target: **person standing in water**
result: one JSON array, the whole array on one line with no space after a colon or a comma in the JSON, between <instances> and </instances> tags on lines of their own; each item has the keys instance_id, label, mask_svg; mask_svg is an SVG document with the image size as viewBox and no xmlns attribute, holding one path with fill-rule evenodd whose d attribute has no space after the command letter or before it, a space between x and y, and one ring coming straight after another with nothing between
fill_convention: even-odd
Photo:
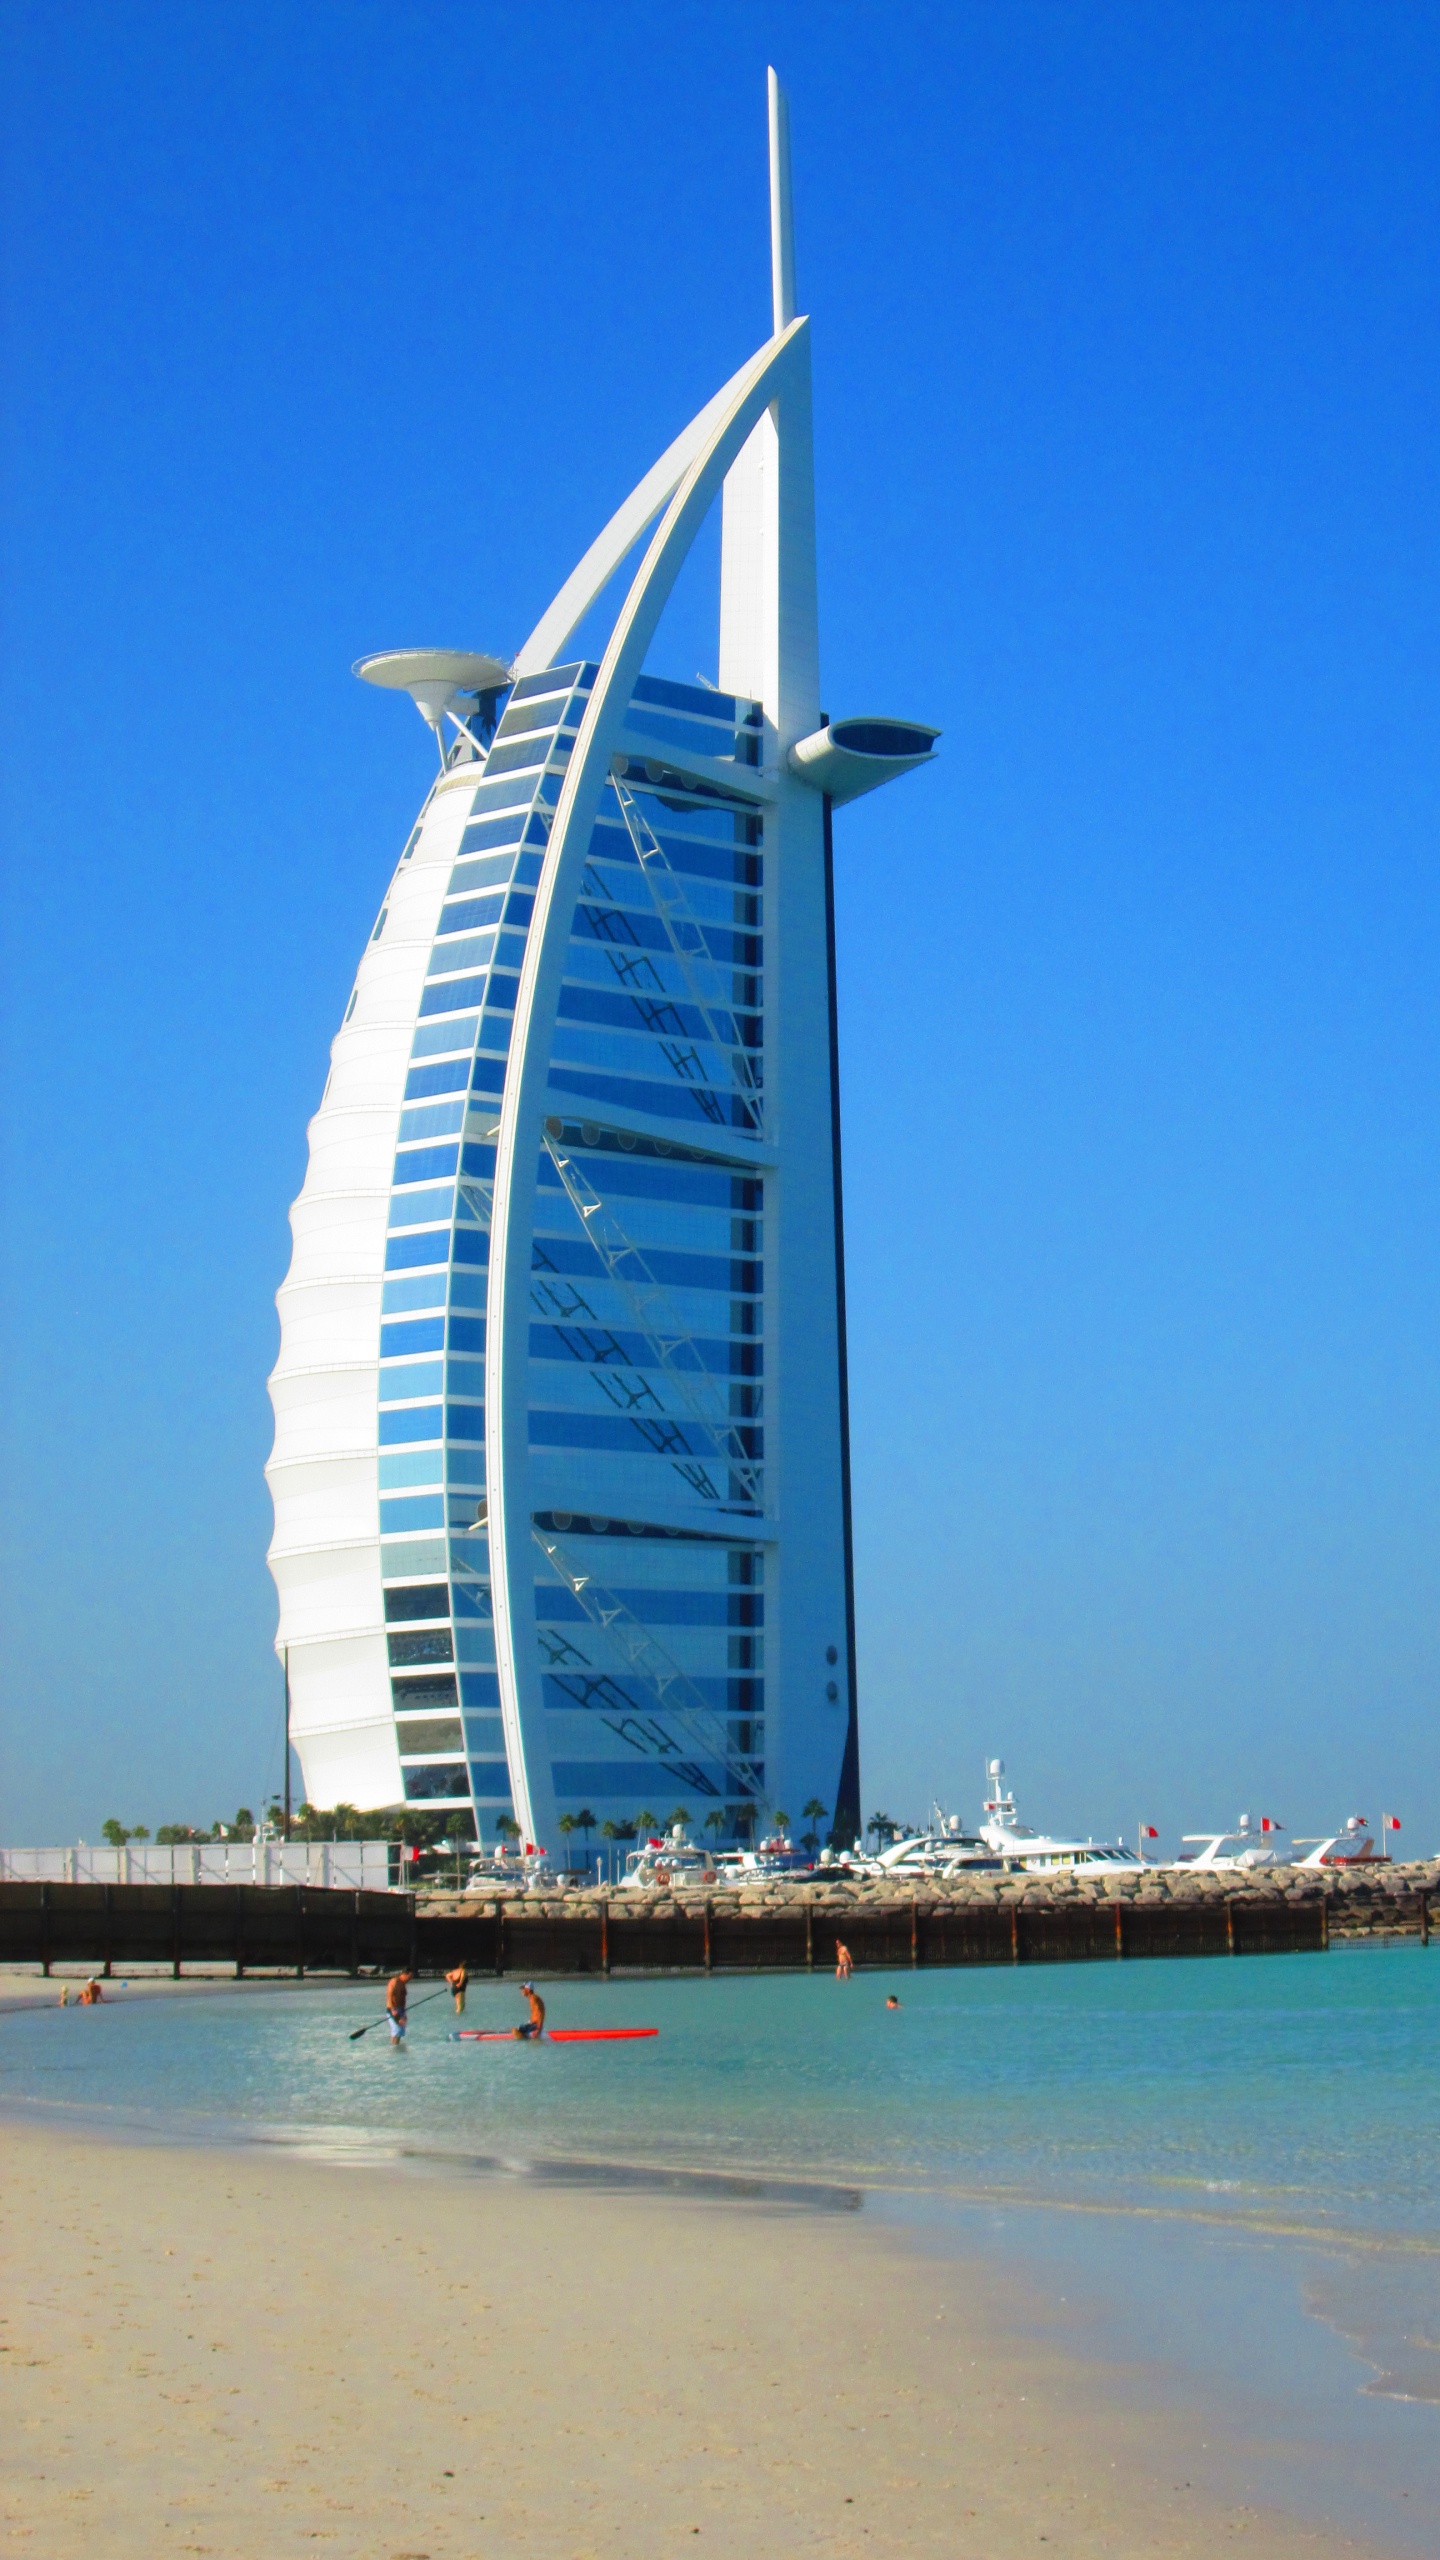
<instances>
[{"instance_id":1,"label":"person standing in water","mask_svg":"<svg viewBox=\"0 0 1440 2560\"><path fill-rule=\"evenodd\" d=\"M445 1981L452 1993L455 2013L458 2017L464 2015L468 1975L467 1966L462 1962L445 1974Z\"/></svg>"},{"instance_id":2,"label":"person standing in water","mask_svg":"<svg viewBox=\"0 0 1440 2560\"><path fill-rule=\"evenodd\" d=\"M853 1959L847 1946L836 1938L836 1978L842 1980L850 1979L853 1969Z\"/></svg>"},{"instance_id":3,"label":"person standing in water","mask_svg":"<svg viewBox=\"0 0 1440 2560\"><path fill-rule=\"evenodd\" d=\"M407 2000L408 1986L413 1977L409 1969L403 1969L388 1981L386 1996L386 2012L392 2046L403 2044L407 2029Z\"/></svg>"},{"instance_id":4,"label":"person standing in water","mask_svg":"<svg viewBox=\"0 0 1440 2560\"><path fill-rule=\"evenodd\" d=\"M545 2003L532 1984L527 1982L519 1986L528 2003L531 2012L529 2022L518 2026L513 2032L516 2040L537 2039L543 2032L546 2013Z\"/></svg>"}]
</instances>

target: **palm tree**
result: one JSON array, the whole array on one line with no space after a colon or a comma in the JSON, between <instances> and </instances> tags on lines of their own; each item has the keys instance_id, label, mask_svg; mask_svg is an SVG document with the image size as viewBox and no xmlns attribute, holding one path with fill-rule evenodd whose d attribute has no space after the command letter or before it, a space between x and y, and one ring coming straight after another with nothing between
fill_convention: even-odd
<instances>
[{"instance_id":1,"label":"palm tree","mask_svg":"<svg viewBox=\"0 0 1440 2560\"><path fill-rule=\"evenodd\" d=\"M637 1831L644 1836L653 1833L658 1829L658 1816L651 1810L641 1810L636 1817Z\"/></svg>"},{"instance_id":2,"label":"palm tree","mask_svg":"<svg viewBox=\"0 0 1440 2560\"><path fill-rule=\"evenodd\" d=\"M867 1829L876 1835L877 1846L883 1847L896 1837L897 1826L893 1819L883 1812L878 1812L870 1818Z\"/></svg>"},{"instance_id":3,"label":"palm tree","mask_svg":"<svg viewBox=\"0 0 1440 2560\"><path fill-rule=\"evenodd\" d=\"M682 1805L673 1809L671 1814L668 1818L668 1826L671 1830L677 1827L683 1829L689 1826L692 1818L688 1808Z\"/></svg>"},{"instance_id":4,"label":"palm tree","mask_svg":"<svg viewBox=\"0 0 1440 2560\"><path fill-rule=\"evenodd\" d=\"M717 1843L727 1826L727 1814L723 1808L715 1807L704 1818L704 1827L716 1835Z\"/></svg>"},{"instance_id":5,"label":"palm tree","mask_svg":"<svg viewBox=\"0 0 1440 2560\"><path fill-rule=\"evenodd\" d=\"M818 1798L812 1797L803 1808L803 1815L812 1826L802 1837L801 1845L813 1854L819 1848L819 1836L813 1824L825 1818L828 1810Z\"/></svg>"},{"instance_id":6,"label":"palm tree","mask_svg":"<svg viewBox=\"0 0 1440 2560\"><path fill-rule=\"evenodd\" d=\"M576 1816L568 1811L557 1818L557 1829L567 1842L578 1826ZM567 1873L569 1863L567 1858Z\"/></svg>"},{"instance_id":7,"label":"palm tree","mask_svg":"<svg viewBox=\"0 0 1440 2560\"><path fill-rule=\"evenodd\" d=\"M575 1825L582 1830L585 1837L586 1857L588 1863L589 1834L597 1827L597 1818L587 1805L582 1807L575 1816Z\"/></svg>"},{"instance_id":8,"label":"palm tree","mask_svg":"<svg viewBox=\"0 0 1440 2560\"><path fill-rule=\"evenodd\" d=\"M496 1817L495 1828L503 1840L517 1840L522 1836L519 1822L511 1814L502 1814Z\"/></svg>"}]
</instances>

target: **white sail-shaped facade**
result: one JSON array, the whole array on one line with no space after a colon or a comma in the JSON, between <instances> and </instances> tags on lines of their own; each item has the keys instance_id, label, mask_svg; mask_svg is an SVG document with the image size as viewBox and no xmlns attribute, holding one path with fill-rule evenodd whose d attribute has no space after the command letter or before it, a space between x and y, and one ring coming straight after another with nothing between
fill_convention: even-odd
<instances>
[{"instance_id":1,"label":"white sail-shaped facade","mask_svg":"<svg viewBox=\"0 0 1440 2560\"><path fill-rule=\"evenodd\" d=\"M558 1817L690 1819L730 1838L779 1813L848 1834L860 1810L849 1535L830 805L927 758L934 733L876 721L822 726L818 689L808 323L792 316L782 108L772 86L775 333L669 449L600 536L485 703L485 726L465 716L397 867L333 1048L279 1305L272 1561L304 1788L315 1804L424 1804L489 1838L503 1819L553 1851ZM723 502L718 691L647 671L646 658L674 579L715 500ZM576 659L571 635L647 527L655 527L599 661Z\"/></svg>"}]
</instances>

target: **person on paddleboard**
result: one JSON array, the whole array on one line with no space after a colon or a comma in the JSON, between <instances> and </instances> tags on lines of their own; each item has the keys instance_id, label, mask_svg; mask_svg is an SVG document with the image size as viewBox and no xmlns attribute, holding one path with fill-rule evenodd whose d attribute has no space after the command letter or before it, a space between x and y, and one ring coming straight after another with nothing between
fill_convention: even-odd
<instances>
[{"instance_id":1,"label":"person on paddleboard","mask_svg":"<svg viewBox=\"0 0 1440 2560\"><path fill-rule=\"evenodd\" d=\"M444 1978L453 1996L454 2012L458 2017L464 2014L468 1975L467 1966L462 1962L446 1973Z\"/></svg>"},{"instance_id":2,"label":"person on paddleboard","mask_svg":"<svg viewBox=\"0 0 1440 2560\"><path fill-rule=\"evenodd\" d=\"M408 1986L414 1975L407 1969L403 1969L388 1981L386 1995L386 2011L391 2043L397 2045L403 2043L407 2028L407 1998Z\"/></svg>"},{"instance_id":3,"label":"person on paddleboard","mask_svg":"<svg viewBox=\"0 0 1440 2560\"><path fill-rule=\"evenodd\" d=\"M520 1988L529 2005L531 2015L528 2023L518 2026L513 2032L516 2040L528 2040L538 2038L543 2032L546 2013L545 2003L531 1983L522 1983Z\"/></svg>"}]
</instances>

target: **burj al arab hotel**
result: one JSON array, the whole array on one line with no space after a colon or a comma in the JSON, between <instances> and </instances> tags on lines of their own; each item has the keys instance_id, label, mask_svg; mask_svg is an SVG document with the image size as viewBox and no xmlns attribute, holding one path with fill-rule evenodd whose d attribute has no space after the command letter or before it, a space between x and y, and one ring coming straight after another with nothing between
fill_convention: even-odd
<instances>
[{"instance_id":1,"label":"burj al arab hotel","mask_svg":"<svg viewBox=\"0 0 1440 2560\"><path fill-rule=\"evenodd\" d=\"M936 731L888 716L826 720L819 682L808 321L795 310L786 107L769 75L773 331L647 470L512 657L407 648L360 661L360 677L411 694L437 738L440 764L365 945L315 1118L279 1309L271 1556L304 1790L316 1805L421 1805L487 1842L508 1825L555 1854L560 1817L669 1820L680 1807L722 1841L788 1816L849 1838L859 1814L831 854L832 810L932 758ZM675 680L646 661L675 578L716 500L723 507L717 682ZM597 662L577 655L574 637L632 553L639 559Z\"/></svg>"}]
</instances>

